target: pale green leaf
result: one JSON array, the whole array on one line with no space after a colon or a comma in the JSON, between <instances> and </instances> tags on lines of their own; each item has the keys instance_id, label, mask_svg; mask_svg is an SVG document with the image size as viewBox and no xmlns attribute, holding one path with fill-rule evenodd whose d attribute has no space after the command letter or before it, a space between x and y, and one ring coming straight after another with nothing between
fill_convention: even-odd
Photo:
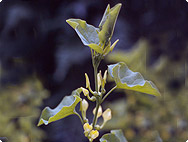
<instances>
[{"instance_id":1,"label":"pale green leaf","mask_svg":"<svg viewBox=\"0 0 188 142\"><path fill-rule=\"evenodd\" d=\"M99 45L95 44L89 44L88 46L95 51L101 54L103 53L103 50Z\"/></svg>"},{"instance_id":2,"label":"pale green leaf","mask_svg":"<svg viewBox=\"0 0 188 142\"><path fill-rule=\"evenodd\" d=\"M122 131L120 130L111 130L111 133L110 133L103 135L101 139L100 138L100 142L127 142L126 138L124 136Z\"/></svg>"},{"instance_id":3,"label":"pale green leaf","mask_svg":"<svg viewBox=\"0 0 188 142\"><path fill-rule=\"evenodd\" d=\"M110 44L109 46L106 47L104 51L104 56L106 56L111 51L112 52L117 43L120 40L118 39L111 45L111 42L109 42ZM110 45L111 45L111 46Z\"/></svg>"},{"instance_id":4,"label":"pale green leaf","mask_svg":"<svg viewBox=\"0 0 188 142\"><path fill-rule=\"evenodd\" d=\"M48 124L55 121L59 120L68 116L76 113L75 108L77 104L81 101L81 99L79 95L81 93L81 89L79 88L72 92L73 93L69 96L65 96L58 106L56 108L52 109L48 107L44 108L44 110L43 110L39 120L38 126L42 125L43 124L47 125Z\"/></svg>"},{"instance_id":5,"label":"pale green leaf","mask_svg":"<svg viewBox=\"0 0 188 142\"><path fill-rule=\"evenodd\" d=\"M109 73L112 77L116 83L117 87L119 88L131 90L140 92L145 93L156 96L160 96L160 94L158 90L154 84L150 81L145 80L142 75L138 72L134 72L129 69L126 65L125 63L121 62L116 64L110 65L108 67L108 71Z\"/></svg>"},{"instance_id":6,"label":"pale green leaf","mask_svg":"<svg viewBox=\"0 0 188 142\"><path fill-rule=\"evenodd\" d=\"M112 45L110 48L111 53L119 40L118 38Z\"/></svg>"},{"instance_id":7,"label":"pale green leaf","mask_svg":"<svg viewBox=\"0 0 188 142\"><path fill-rule=\"evenodd\" d=\"M110 11L110 5L108 4L106 9L104 13L101 21L99 25L99 28L101 31L102 27L106 21L107 19L107 17Z\"/></svg>"},{"instance_id":8,"label":"pale green leaf","mask_svg":"<svg viewBox=\"0 0 188 142\"><path fill-rule=\"evenodd\" d=\"M115 134L115 136L119 138L120 142L127 142L126 138L124 136L122 131L120 130L111 130L111 133L114 134Z\"/></svg>"},{"instance_id":9,"label":"pale green leaf","mask_svg":"<svg viewBox=\"0 0 188 142\"><path fill-rule=\"evenodd\" d=\"M119 12L121 8L122 3L121 5L120 3L114 6L114 7L110 9L110 6L108 5L105 12L100 24L99 27L100 28L99 37L101 43L104 44L109 42L113 34L114 29L117 18L119 14Z\"/></svg>"},{"instance_id":10,"label":"pale green leaf","mask_svg":"<svg viewBox=\"0 0 188 142\"><path fill-rule=\"evenodd\" d=\"M94 43L96 46L94 47L99 46L99 39L98 35L97 31L98 33L98 28L96 28L93 26L86 23L86 21L79 19L69 19L65 21L76 31L76 32L80 38L84 45L91 47L91 46L93 47ZM97 52L99 51L99 54L101 50L96 48L95 48L91 48Z\"/></svg>"}]
</instances>

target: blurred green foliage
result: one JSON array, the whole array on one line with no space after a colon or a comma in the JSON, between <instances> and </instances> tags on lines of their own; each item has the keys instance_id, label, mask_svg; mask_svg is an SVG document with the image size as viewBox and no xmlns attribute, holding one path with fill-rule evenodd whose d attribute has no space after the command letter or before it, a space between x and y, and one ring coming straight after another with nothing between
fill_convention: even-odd
<instances>
[{"instance_id":1,"label":"blurred green foliage","mask_svg":"<svg viewBox=\"0 0 188 142\"><path fill-rule=\"evenodd\" d=\"M39 106L43 105L42 104L42 100L48 96L48 92L44 89L39 81L35 79L30 79L28 80L27 80L23 83L19 85L11 86L0 88L0 136L3 137L7 137L10 142L41 142L45 135L43 131L35 125L40 112Z\"/></svg>"},{"instance_id":2,"label":"blurred green foliage","mask_svg":"<svg viewBox=\"0 0 188 142\"><path fill-rule=\"evenodd\" d=\"M160 56L158 60L153 61L152 65L148 65L149 58L152 50L150 50L152 47L147 41L142 39L137 43L135 47L127 51L116 51L108 56L107 60L111 62L115 62L124 61L128 66L131 70L140 72L146 78L153 81L156 85L160 91L162 95L162 99L151 97L146 96L148 95L143 95L137 92L129 91L125 90L126 96L126 100L117 100L113 103L105 104L112 109L113 117L111 121L106 124L106 129L122 128L128 141L131 142L143 141L144 142L173 142L186 141L188 138L188 104L187 106L188 98L187 94L188 88L187 64L185 61L185 57L182 56L178 61L173 61L164 55Z\"/></svg>"}]
</instances>

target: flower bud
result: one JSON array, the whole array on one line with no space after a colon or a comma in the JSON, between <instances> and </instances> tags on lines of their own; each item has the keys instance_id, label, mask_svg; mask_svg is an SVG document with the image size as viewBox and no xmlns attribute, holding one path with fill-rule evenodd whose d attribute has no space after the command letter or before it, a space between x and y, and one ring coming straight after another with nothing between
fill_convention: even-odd
<instances>
[{"instance_id":1,"label":"flower bud","mask_svg":"<svg viewBox=\"0 0 188 142\"><path fill-rule=\"evenodd\" d=\"M92 130L89 135L92 140L95 139L99 136L99 132L96 130Z\"/></svg>"},{"instance_id":2,"label":"flower bud","mask_svg":"<svg viewBox=\"0 0 188 142\"><path fill-rule=\"evenodd\" d=\"M100 104L98 111L97 118L101 116L102 114L102 108ZM95 107L93 110L93 114L95 115L96 109Z\"/></svg>"},{"instance_id":3,"label":"flower bud","mask_svg":"<svg viewBox=\"0 0 188 142\"><path fill-rule=\"evenodd\" d=\"M100 130L100 125L95 125L95 130Z\"/></svg>"},{"instance_id":4,"label":"flower bud","mask_svg":"<svg viewBox=\"0 0 188 142\"><path fill-rule=\"evenodd\" d=\"M92 125L89 125L89 123L85 123L83 126L84 130L84 133L88 133L93 129Z\"/></svg>"},{"instance_id":5,"label":"flower bud","mask_svg":"<svg viewBox=\"0 0 188 142\"><path fill-rule=\"evenodd\" d=\"M102 82L102 89L106 88L105 87L107 76L107 70L106 70L103 77Z\"/></svg>"},{"instance_id":6,"label":"flower bud","mask_svg":"<svg viewBox=\"0 0 188 142\"><path fill-rule=\"evenodd\" d=\"M105 110L102 115L104 120L104 122L106 122L111 119L112 115L111 114L111 108L110 110L109 108Z\"/></svg>"},{"instance_id":7,"label":"flower bud","mask_svg":"<svg viewBox=\"0 0 188 142\"><path fill-rule=\"evenodd\" d=\"M88 75L85 73L86 83L86 88L89 88L90 87L90 83Z\"/></svg>"},{"instance_id":8,"label":"flower bud","mask_svg":"<svg viewBox=\"0 0 188 142\"><path fill-rule=\"evenodd\" d=\"M107 75L107 71L106 69L103 77L104 82L106 83Z\"/></svg>"},{"instance_id":9,"label":"flower bud","mask_svg":"<svg viewBox=\"0 0 188 142\"><path fill-rule=\"evenodd\" d=\"M87 101L84 99L81 101L81 110L85 112L87 111L89 105Z\"/></svg>"},{"instance_id":10,"label":"flower bud","mask_svg":"<svg viewBox=\"0 0 188 142\"><path fill-rule=\"evenodd\" d=\"M100 87L102 84L102 79L101 70L97 75L98 87L98 92L100 88Z\"/></svg>"}]
</instances>

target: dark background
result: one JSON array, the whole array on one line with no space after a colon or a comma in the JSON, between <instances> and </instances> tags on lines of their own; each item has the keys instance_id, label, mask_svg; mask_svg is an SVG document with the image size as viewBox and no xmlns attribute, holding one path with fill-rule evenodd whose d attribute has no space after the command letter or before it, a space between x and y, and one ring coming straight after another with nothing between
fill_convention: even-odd
<instances>
[{"instance_id":1,"label":"dark background","mask_svg":"<svg viewBox=\"0 0 188 142\"><path fill-rule=\"evenodd\" d=\"M0 60L2 73L0 80L1 87L3 88L9 85L17 85L23 82L31 76L36 75L43 85L50 93L50 97L44 101L45 106L55 107L65 95L69 95L71 91L81 86L85 86L85 82L84 73L86 72L90 75L90 80L93 80L93 71L91 63L90 52L88 47L84 47L75 32L65 21L69 18L80 18L97 27L108 3L111 7L120 2L122 6L117 22L112 42L118 38L120 40L115 50L121 49L122 50L130 49L139 39L144 38L152 45L150 49L150 57L148 61L149 65L153 64L160 56L165 55L171 61L178 61L182 60L187 61L188 57L187 50L188 28L188 3L184 0L126 0L122 1L80 0L33 0L3 0L0 4ZM76 142L86 141L82 133L82 127L77 117L73 116L46 126L41 127L47 134L45 142L67 142L78 141ZM177 87L182 83L175 80L169 84L173 87ZM107 62L103 61L100 67L103 72L106 68ZM108 98L111 100L116 98Z\"/></svg>"}]
</instances>

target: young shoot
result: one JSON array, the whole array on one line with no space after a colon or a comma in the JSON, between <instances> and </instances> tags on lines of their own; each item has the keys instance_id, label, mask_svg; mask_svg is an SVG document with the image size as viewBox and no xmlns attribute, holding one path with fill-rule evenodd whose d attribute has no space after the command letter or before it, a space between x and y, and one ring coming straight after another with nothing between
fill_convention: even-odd
<instances>
[{"instance_id":1,"label":"young shoot","mask_svg":"<svg viewBox=\"0 0 188 142\"><path fill-rule=\"evenodd\" d=\"M115 26L122 4L120 3L111 8L109 4L105 11L101 21L98 27L95 27L86 23L86 21L79 19L71 19L65 20L76 32L84 45L89 47L91 51L91 55L92 63L94 71L94 79L95 88L91 89L89 76L85 72L86 87L81 87L73 91L71 95L64 97L60 104L54 109L47 107L43 110L39 121L38 126L44 124L46 125L50 123L68 116L74 114L78 116L83 126L83 133L88 139L91 142L99 136L99 132L112 117L112 113L110 108L106 109L103 113L101 105L105 100L114 90L119 88L131 90L140 92L145 93L156 96L161 96L155 85L150 81L145 80L140 73L131 71L126 65L126 64L122 62L108 66L108 69L103 73L98 69L99 65L106 55L113 51L114 48L119 40L118 38L112 45L111 42L111 38L112 38ZM125 142L127 141L120 130L112 130L110 134L105 134L100 140L100 142L106 142L104 141L113 142ZM93 120L88 120L86 112L88 109L89 105L88 101L94 102L96 106L93 110ZM114 80L116 84L112 89L105 88L107 81L107 74L109 74ZM75 108L80 102L80 113L76 112ZM103 122L101 125L97 123L100 117L103 117Z\"/></svg>"}]
</instances>

